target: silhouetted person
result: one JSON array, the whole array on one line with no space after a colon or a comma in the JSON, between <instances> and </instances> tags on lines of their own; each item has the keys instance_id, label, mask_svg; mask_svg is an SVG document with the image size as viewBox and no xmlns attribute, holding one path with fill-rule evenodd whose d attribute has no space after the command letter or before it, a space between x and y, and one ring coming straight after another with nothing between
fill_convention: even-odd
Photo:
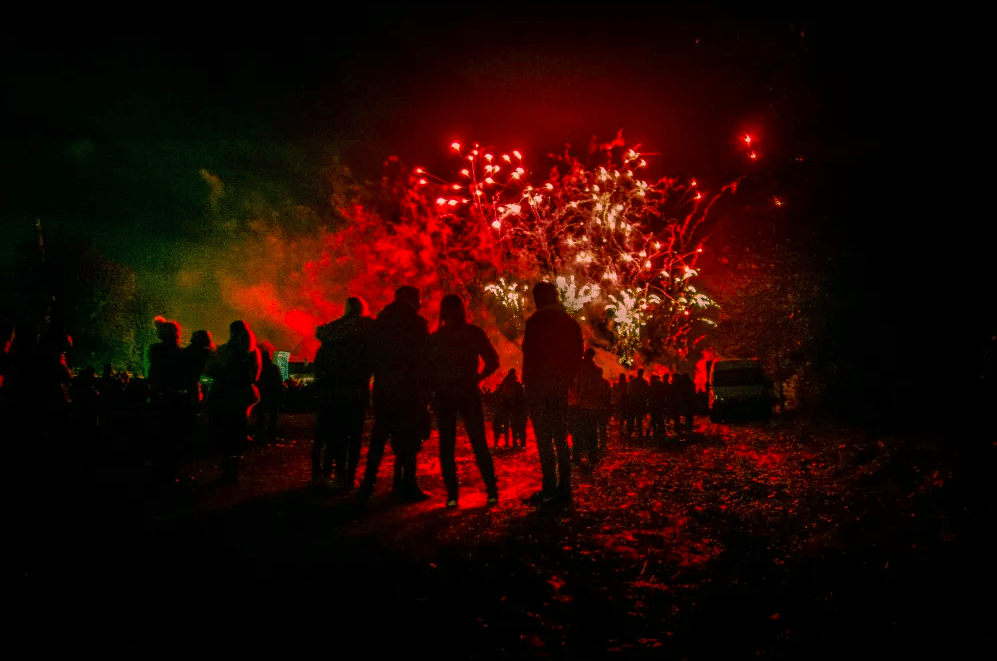
<instances>
[{"instance_id":1,"label":"silhouetted person","mask_svg":"<svg viewBox=\"0 0 997 661\"><path fill-rule=\"evenodd\" d=\"M510 423L512 428L513 446L522 448L526 448L526 440L528 416L528 405L524 387L521 382L517 381L511 404L511 412Z\"/></svg>"},{"instance_id":2,"label":"silhouetted person","mask_svg":"<svg viewBox=\"0 0 997 661\"><path fill-rule=\"evenodd\" d=\"M584 348L580 327L559 302L557 289L552 283L541 282L535 285L532 293L537 309L527 321L523 341L523 383L527 396L535 433L542 474L542 489L527 500L532 503L555 500L571 502L571 463L567 439L568 395L581 362Z\"/></svg>"},{"instance_id":3,"label":"silhouetted person","mask_svg":"<svg viewBox=\"0 0 997 661\"><path fill-rule=\"evenodd\" d=\"M693 430L693 422L696 394L694 380L686 373L673 375L672 384L672 406L674 425L676 436L682 433L691 434Z\"/></svg>"},{"instance_id":4,"label":"silhouetted person","mask_svg":"<svg viewBox=\"0 0 997 661\"><path fill-rule=\"evenodd\" d=\"M643 377L644 369L638 369L637 376L628 383L629 414L628 427L628 435L633 436L635 431L638 439L642 439L644 435L644 421L646 416L649 384Z\"/></svg>"},{"instance_id":5,"label":"silhouetted person","mask_svg":"<svg viewBox=\"0 0 997 661\"><path fill-rule=\"evenodd\" d=\"M648 406L650 421L650 428L649 433L652 437L664 432L664 419L667 396L667 386L659 375L652 375L648 395Z\"/></svg>"},{"instance_id":6,"label":"silhouetted person","mask_svg":"<svg viewBox=\"0 0 997 661\"><path fill-rule=\"evenodd\" d=\"M608 432L610 419L613 409L612 385L607 378L601 378L600 401L600 406L597 430L597 449L600 454L606 450L608 443ZM600 376L603 373L600 367Z\"/></svg>"},{"instance_id":7,"label":"silhouetted person","mask_svg":"<svg viewBox=\"0 0 997 661\"><path fill-rule=\"evenodd\" d=\"M410 501L426 500L429 496L419 489L416 476L417 455L422 443L429 436L428 412L429 396L426 385L424 355L429 338L428 322L417 313L421 305L417 287L404 286L395 291L395 300L377 315L374 337L374 379L372 397L374 424L369 445L364 480L357 494L360 499L367 499L373 492L386 441L390 436L395 458L395 472L392 494Z\"/></svg>"},{"instance_id":8,"label":"silhouetted person","mask_svg":"<svg viewBox=\"0 0 997 661\"><path fill-rule=\"evenodd\" d=\"M513 367L507 374L496 390L496 400L495 419L501 421L501 433L496 432L495 445L498 446L500 435L504 435L506 439L506 447L512 447L518 443L518 425L521 421L517 416L517 408L525 409L525 396L522 385L518 380L516 371ZM525 428L523 434L525 441Z\"/></svg>"},{"instance_id":9,"label":"silhouetted person","mask_svg":"<svg viewBox=\"0 0 997 661\"><path fill-rule=\"evenodd\" d=\"M451 294L443 297L440 308L438 329L431 335L427 357L427 367L434 396L433 405L438 422L440 463L443 480L447 490L447 507L458 507L458 481L455 453L458 413L462 420L482 478L486 488L488 505L497 503L498 491L492 458L487 445L483 407L479 387L480 383L499 368L499 357L483 329L468 322L464 302L458 295ZM483 367L479 373L479 360L483 362Z\"/></svg>"},{"instance_id":10,"label":"silhouetted person","mask_svg":"<svg viewBox=\"0 0 997 661\"><path fill-rule=\"evenodd\" d=\"M597 454L597 431L599 411L602 401L602 371L594 362L595 349L587 348L576 378L577 401L575 427L573 438L573 460L577 463L581 461L583 454L591 464L595 462Z\"/></svg>"},{"instance_id":11,"label":"silhouetted person","mask_svg":"<svg viewBox=\"0 0 997 661\"><path fill-rule=\"evenodd\" d=\"M238 470L242 454L245 450L248 434L248 420L252 407L260 400L257 385L261 369L261 357L253 334L245 322L238 320L229 324L230 337L227 343L219 347L214 357L206 367L206 371L213 380L207 401L213 414L218 448L222 456L222 481L231 484L238 482Z\"/></svg>"},{"instance_id":12,"label":"silhouetted person","mask_svg":"<svg viewBox=\"0 0 997 661\"><path fill-rule=\"evenodd\" d=\"M262 366L259 381L260 401L256 408L262 440L267 443L274 443L277 438L277 425L283 402L283 383L280 368L274 363L269 349L260 349Z\"/></svg>"},{"instance_id":13,"label":"silhouetted person","mask_svg":"<svg viewBox=\"0 0 997 661\"><path fill-rule=\"evenodd\" d=\"M30 438L21 438L12 451L25 453L25 461L32 461L46 472L59 465L54 461L61 456L67 460L66 452L72 449L67 437L67 425L71 402L70 389L71 374L67 365L66 353L71 347L71 339L62 327L53 324L40 335L33 328L18 329L12 342L9 372L5 377L4 394L15 418L31 424L32 434Z\"/></svg>"},{"instance_id":14,"label":"silhouetted person","mask_svg":"<svg viewBox=\"0 0 997 661\"><path fill-rule=\"evenodd\" d=\"M192 430L186 359L180 345L181 330L177 323L157 316L155 323L160 342L151 346L148 351L149 367L149 377L147 381L156 423L156 431L152 439L152 455L159 472L158 476L161 481L176 481L179 476L179 466Z\"/></svg>"},{"instance_id":15,"label":"silhouetted person","mask_svg":"<svg viewBox=\"0 0 997 661\"><path fill-rule=\"evenodd\" d=\"M333 461L335 466L336 478L333 487L352 489L355 485L356 473L361 451L365 416L370 403L370 380L373 372L372 341L375 337L375 320L366 314L366 306L361 298L351 297L346 300L344 316L316 329L316 336L322 343L315 360L316 374L317 417L316 436L312 453L312 467L313 483L320 484L330 477Z\"/></svg>"},{"instance_id":16,"label":"silhouetted person","mask_svg":"<svg viewBox=\"0 0 997 661\"><path fill-rule=\"evenodd\" d=\"M215 347L211 334L205 330L198 330L193 335L190 343L184 350L184 354L186 370L186 387L192 407L192 411L196 414L200 409L206 394L205 389L201 383L201 379L209 362L214 357Z\"/></svg>"},{"instance_id":17,"label":"silhouetted person","mask_svg":"<svg viewBox=\"0 0 997 661\"><path fill-rule=\"evenodd\" d=\"M628 388L627 377L625 374L621 374L614 388L613 395L614 412L621 436L626 436L626 425L629 415L629 401L627 392Z\"/></svg>"}]
</instances>

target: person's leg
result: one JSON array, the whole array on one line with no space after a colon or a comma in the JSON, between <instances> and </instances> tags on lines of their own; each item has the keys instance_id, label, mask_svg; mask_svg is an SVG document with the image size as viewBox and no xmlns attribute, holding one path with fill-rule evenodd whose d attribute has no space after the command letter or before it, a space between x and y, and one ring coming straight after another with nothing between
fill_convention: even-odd
<instances>
[{"instance_id":1,"label":"person's leg","mask_svg":"<svg viewBox=\"0 0 997 661\"><path fill-rule=\"evenodd\" d=\"M398 457L401 461L403 466L401 486L403 495L407 498L412 498L420 500L429 497L419 488L417 477L417 459L420 446L419 440L416 432L408 432L403 445L403 449Z\"/></svg>"},{"instance_id":2,"label":"person's leg","mask_svg":"<svg viewBox=\"0 0 997 661\"><path fill-rule=\"evenodd\" d=\"M265 420L265 438L268 443L276 443L277 437L277 425L280 413L277 407L273 406L267 410Z\"/></svg>"},{"instance_id":3,"label":"person's leg","mask_svg":"<svg viewBox=\"0 0 997 661\"><path fill-rule=\"evenodd\" d=\"M493 442L493 447L498 448L500 441L502 433L501 428L501 421L500 414L496 413L495 417L494 417L492 422Z\"/></svg>"},{"instance_id":4,"label":"person's leg","mask_svg":"<svg viewBox=\"0 0 997 661\"><path fill-rule=\"evenodd\" d=\"M399 411L398 422L393 431L392 438L397 448L396 461L400 463L402 469L400 475L401 480L399 485L404 497L416 500L422 500L428 497L419 487L417 479L417 457L422 445L421 436L424 416L428 415L428 411L414 409L407 405Z\"/></svg>"},{"instance_id":5,"label":"person's leg","mask_svg":"<svg viewBox=\"0 0 997 661\"><path fill-rule=\"evenodd\" d=\"M597 422L598 411L592 410L586 410L584 413L585 420L584 447L583 445L584 454L589 463L594 463L596 460L596 453L598 441L598 420Z\"/></svg>"},{"instance_id":6,"label":"person's leg","mask_svg":"<svg viewBox=\"0 0 997 661\"><path fill-rule=\"evenodd\" d=\"M389 430L385 414L375 411L374 424L369 444L364 477L358 496L363 497L370 496L373 492L388 436Z\"/></svg>"},{"instance_id":7,"label":"person's leg","mask_svg":"<svg viewBox=\"0 0 997 661\"><path fill-rule=\"evenodd\" d=\"M347 423L348 404L344 403L342 394L337 394L331 415L332 417L329 435L329 447L326 454L331 454L335 477L338 483L345 481L349 429ZM326 469L324 464L324 477L328 478L332 476L333 470Z\"/></svg>"},{"instance_id":8,"label":"person's leg","mask_svg":"<svg viewBox=\"0 0 997 661\"><path fill-rule=\"evenodd\" d=\"M553 415L546 402L541 400L531 404L530 415L533 421L539 461L541 465L542 481L542 492L547 493L553 493L556 488L557 481L554 451L555 424Z\"/></svg>"},{"instance_id":9,"label":"person's leg","mask_svg":"<svg viewBox=\"0 0 997 661\"><path fill-rule=\"evenodd\" d=\"M552 442L556 453L557 469L558 474L556 490L563 495L570 495L571 491L571 459L567 442L567 413L568 409L566 401L551 401L552 419L552 429L553 435Z\"/></svg>"},{"instance_id":10,"label":"person's leg","mask_svg":"<svg viewBox=\"0 0 997 661\"><path fill-rule=\"evenodd\" d=\"M241 455L248 431L248 423L247 416L240 411L236 412L229 411L224 414L220 421L220 443L222 450L222 478L225 483L235 484L238 480Z\"/></svg>"},{"instance_id":11,"label":"person's leg","mask_svg":"<svg viewBox=\"0 0 997 661\"><path fill-rule=\"evenodd\" d=\"M436 404L437 423L439 432L439 454L441 473L447 493L447 501L457 500L459 488L455 455L457 416L457 409L453 400L448 397L440 397Z\"/></svg>"},{"instance_id":12,"label":"person's leg","mask_svg":"<svg viewBox=\"0 0 997 661\"><path fill-rule=\"evenodd\" d=\"M357 468L361 452L367 404L367 397L352 402L346 414L346 422L348 426L347 453L345 481L350 488L355 484Z\"/></svg>"},{"instance_id":13,"label":"person's leg","mask_svg":"<svg viewBox=\"0 0 997 661\"><path fill-rule=\"evenodd\" d=\"M497 498L498 492L493 460L487 446L485 435L484 417L483 406L478 392L475 390L468 393L459 403L459 411L463 420L470 444L474 453L477 465L486 489L489 498Z\"/></svg>"}]
</instances>

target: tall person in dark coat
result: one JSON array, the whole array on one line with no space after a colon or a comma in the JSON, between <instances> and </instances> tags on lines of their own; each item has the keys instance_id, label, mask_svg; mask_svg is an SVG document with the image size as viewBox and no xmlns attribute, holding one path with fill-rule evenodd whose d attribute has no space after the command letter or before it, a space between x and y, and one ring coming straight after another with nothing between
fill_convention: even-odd
<instances>
[{"instance_id":1,"label":"tall person in dark coat","mask_svg":"<svg viewBox=\"0 0 997 661\"><path fill-rule=\"evenodd\" d=\"M395 293L395 300L377 316L374 328L374 380L372 396L374 419L363 482L357 494L362 501L372 495L386 442L390 436L395 458L396 469L392 493L408 501L419 501L429 498L419 487L416 479L417 455L422 443L429 435L429 396L425 372L424 355L429 338L428 322L417 313L421 305L418 288L403 285Z\"/></svg>"},{"instance_id":2,"label":"tall person in dark coat","mask_svg":"<svg viewBox=\"0 0 997 661\"><path fill-rule=\"evenodd\" d=\"M248 422L251 409L259 400L259 392L257 384L261 370L261 357L254 335L245 322L239 320L230 323L230 341L219 348L205 370L214 379L206 401L213 414L218 449L222 455L222 481L231 484L238 482L238 471L242 455L245 450L249 428Z\"/></svg>"},{"instance_id":3,"label":"tall person in dark coat","mask_svg":"<svg viewBox=\"0 0 997 661\"><path fill-rule=\"evenodd\" d=\"M479 386L481 382L495 372L499 366L499 357L484 331L477 326L468 323L464 302L458 295L445 295L440 304L439 328L431 335L427 362L439 431L439 446L441 473L447 490L447 507L458 507L458 480L455 454L457 415L461 417L487 492L487 503L492 506L498 502L498 493L493 461L487 445L483 407ZM483 367L479 373L479 366L483 361Z\"/></svg>"},{"instance_id":4,"label":"tall person in dark coat","mask_svg":"<svg viewBox=\"0 0 997 661\"><path fill-rule=\"evenodd\" d=\"M583 357L584 345L580 327L559 302L557 289L552 283L541 282L535 285L532 292L537 311L527 320L523 342L523 383L529 403L530 415L533 421L542 473L542 489L526 501L536 504L547 501L571 502L571 460L567 440L568 396Z\"/></svg>"},{"instance_id":5,"label":"tall person in dark coat","mask_svg":"<svg viewBox=\"0 0 997 661\"><path fill-rule=\"evenodd\" d=\"M356 475L362 444L365 416L370 404L370 381L373 371L372 348L375 320L366 314L366 304L359 297L349 297L346 302L344 316L317 329L316 336L322 343L316 358L316 391L318 399L318 421L312 455L313 481L319 482L329 478L331 471L330 458L334 460L336 477L333 487L351 489L355 486ZM325 462L321 460L325 449Z\"/></svg>"},{"instance_id":6,"label":"tall person in dark coat","mask_svg":"<svg viewBox=\"0 0 997 661\"><path fill-rule=\"evenodd\" d=\"M153 439L153 458L160 471L159 478L165 482L175 482L179 477L180 460L186 451L192 431L193 420L188 392L187 366L183 350L180 346L181 329L176 323L157 316L155 323L160 342L151 346L148 351L149 365L148 385L158 430Z\"/></svg>"}]
</instances>

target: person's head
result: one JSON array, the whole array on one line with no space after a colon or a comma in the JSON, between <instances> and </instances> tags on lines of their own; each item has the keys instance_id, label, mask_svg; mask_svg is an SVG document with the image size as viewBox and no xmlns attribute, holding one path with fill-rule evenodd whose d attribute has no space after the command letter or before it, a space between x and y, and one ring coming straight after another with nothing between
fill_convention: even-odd
<instances>
[{"instance_id":1,"label":"person's head","mask_svg":"<svg viewBox=\"0 0 997 661\"><path fill-rule=\"evenodd\" d=\"M517 377L517 372L515 368L511 368L508 372L507 376L512 379L515 380Z\"/></svg>"},{"instance_id":2,"label":"person's head","mask_svg":"<svg viewBox=\"0 0 997 661\"><path fill-rule=\"evenodd\" d=\"M157 316L154 320L158 339L165 344L179 344L181 332L179 325L174 321L168 320L161 316Z\"/></svg>"},{"instance_id":3,"label":"person's head","mask_svg":"<svg viewBox=\"0 0 997 661\"><path fill-rule=\"evenodd\" d=\"M260 347L261 360L263 364L272 362L271 351L265 347Z\"/></svg>"},{"instance_id":4,"label":"person's head","mask_svg":"<svg viewBox=\"0 0 997 661\"><path fill-rule=\"evenodd\" d=\"M417 311L420 309L421 305L419 288L411 286L403 286L396 289L394 298L395 302L403 302L409 304Z\"/></svg>"},{"instance_id":5,"label":"person's head","mask_svg":"<svg viewBox=\"0 0 997 661\"><path fill-rule=\"evenodd\" d=\"M595 350L590 347L585 350L584 355L585 360L593 360L595 355Z\"/></svg>"},{"instance_id":6,"label":"person's head","mask_svg":"<svg viewBox=\"0 0 997 661\"><path fill-rule=\"evenodd\" d=\"M230 343L240 350L248 352L256 349L256 343L255 338L247 323L241 320L236 320L231 323L229 327L230 335Z\"/></svg>"},{"instance_id":7,"label":"person's head","mask_svg":"<svg viewBox=\"0 0 997 661\"><path fill-rule=\"evenodd\" d=\"M443 297L440 304L439 317L439 323L440 327L446 327L461 326L467 324L467 317L465 305L461 297L455 294L450 294Z\"/></svg>"},{"instance_id":8,"label":"person's head","mask_svg":"<svg viewBox=\"0 0 997 661\"><path fill-rule=\"evenodd\" d=\"M364 300L359 297L349 297L346 301L344 315L348 317L361 316L365 315L367 312L367 306Z\"/></svg>"},{"instance_id":9,"label":"person's head","mask_svg":"<svg viewBox=\"0 0 997 661\"><path fill-rule=\"evenodd\" d=\"M205 330L199 330L194 332L191 339L191 346L203 349L209 349L213 350L215 348L211 334Z\"/></svg>"},{"instance_id":10,"label":"person's head","mask_svg":"<svg viewBox=\"0 0 997 661\"><path fill-rule=\"evenodd\" d=\"M624 374L620 374L618 379L618 383L622 384L626 382L626 377Z\"/></svg>"},{"instance_id":11,"label":"person's head","mask_svg":"<svg viewBox=\"0 0 997 661\"><path fill-rule=\"evenodd\" d=\"M650 377L651 384L652 383L656 383L660 382L660 376L656 374L655 374Z\"/></svg>"},{"instance_id":12,"label":"person's head","mask_svg":"<svg viewBox=\"0 0 997 661\"><path fill-rule=\"evenodd\" d=\"M558 302L558 292L556 286L548 282L539 282L533 288L532 293L535 305L539 308L557 304Z\"/></svg>"},{"instance_id":13,"label":"person's head","mask_svg":"<svg viewBox=\"0 0 997 661\"><path fill-rule=\"evenodd\" d=\"M643 378L644 373L644 369L642 368L641 368L637 370L637 378Z\"/></svg>"}]
</instances>

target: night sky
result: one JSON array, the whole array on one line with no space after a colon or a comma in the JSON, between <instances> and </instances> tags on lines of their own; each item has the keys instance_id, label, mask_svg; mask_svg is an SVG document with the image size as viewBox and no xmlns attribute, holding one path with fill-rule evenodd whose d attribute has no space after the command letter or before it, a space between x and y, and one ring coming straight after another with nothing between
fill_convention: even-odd
<instances>
[{"instance_id":1,"label":"night sky","mask_svg":"<svg viewBox=\"0 0 997 661\"><path fill-rule=\"evenodd\" d=\"M745 128L763 135L769 148L787 147L829 164L860 162L877 154L875 106L867 82L836 57L835 50L868 48L852 34L820 36L813 20L746 21L712 10L624 8L619 17L586 8L522 9L385 6L342 16L322 37L266 38L267 51L250 48L254 39L115 38L60 41L56 51L42 41L4 39L4 77L14 103L4 164L15 171L14 196L5 196L6 219L40 216L52 227L87 224L114 253L132 261L151 258L147 243L136 241L136 235L165 240L198 236L197 218L207 193L198 169L214 170L226 181L242 178L307 204L320 204L324 196L323 165L336 154L365 174L377 176L379 163L389 154L431 166L447 157L453 139L514 146L530 153L557 151L567 141L583 149L592 133L609 140L622 127L629 140L657 153L668 174L690 174L721 179L740 170L732 140Z\"/></svg>"},{"instance_id":2,"label":"night sky","mask_svg":"<svg viewBox=\"0 0 997 661\"><path fill-rule=\"evenodd\" d=\"M758 136L769 168L801 154L807 161L808 183L793 213L827 257L842 265L829 287L842 343L875 347L894 341L891 353L902 354L925 343L930 334L918 331L903 341L893 329L912 326L920 294L900 291L923 240L897 230L889 216L882 136L890 103L881 75L889 56L877 21L847 18L752 20L715 8L654 8L614 5L543 8L492 5L482 8L443 6L370 6L323 23L323 35L95 38L90 36L50 41L5 37L0 42L8 118L5 122L3 221L8 237L4 259L31 235L33 218L42 218L50 232L87 237L105 254L145 273L177 270L182 246L206 240L203 219L208 189L198 172L205 167L227 183L260 192L272 201L292 200L327 212L325 168L337 156L366 177L377 178L382 160L392 153L413 164L445 169L450 141L481 142L538 154L572 144L582 151L591 135L610 140L619 128L644 151L657 152L651 174L693 176L720 183L745 169L735 141L746 130Z\"/></svg>"}]
</instances>

